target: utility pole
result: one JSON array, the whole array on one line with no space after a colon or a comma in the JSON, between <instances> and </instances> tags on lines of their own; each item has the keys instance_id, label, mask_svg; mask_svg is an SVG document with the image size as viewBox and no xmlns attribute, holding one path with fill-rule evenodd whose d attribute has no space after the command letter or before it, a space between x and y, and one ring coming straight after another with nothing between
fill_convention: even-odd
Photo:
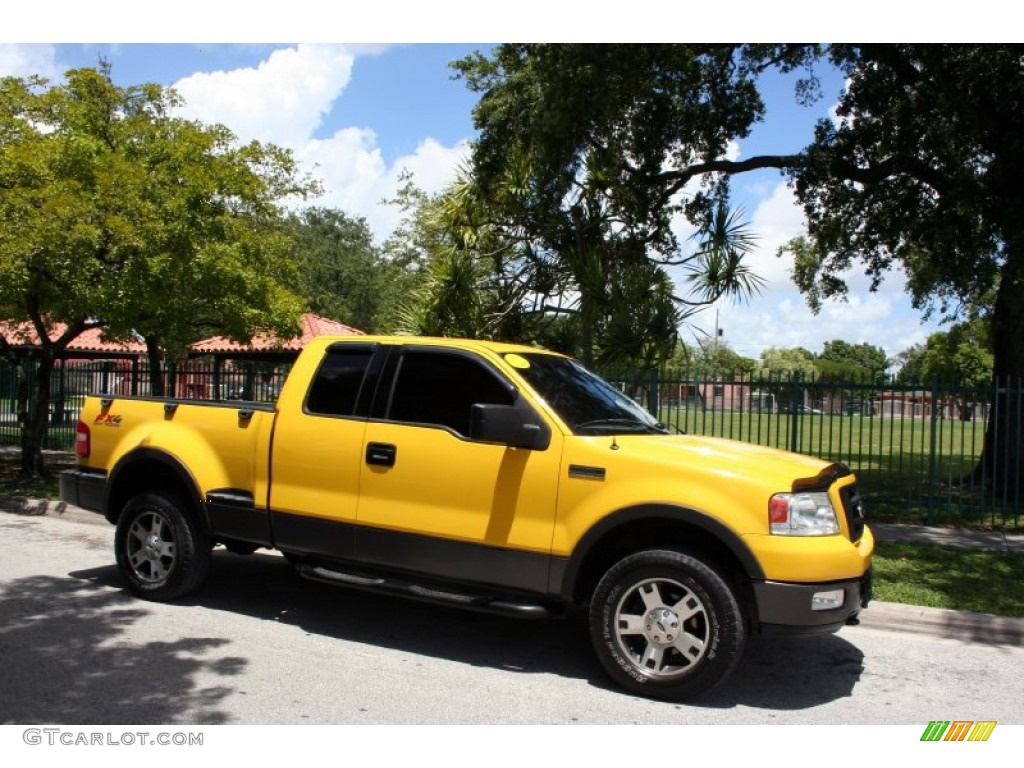
<instances>
[{"instance_id":1,"label":"utility pole","mask_svg":"<svg viewBox=\"0 0 1024 768\"><path fill-rule=\"evenodd\" d=\"M715 309L715 325L713 349L713 357L714 365L717 366L719 360L718 356L719 350L719 340L724 334L724 329L719 327L719 310Z\"/></svg>"}]
</instances>

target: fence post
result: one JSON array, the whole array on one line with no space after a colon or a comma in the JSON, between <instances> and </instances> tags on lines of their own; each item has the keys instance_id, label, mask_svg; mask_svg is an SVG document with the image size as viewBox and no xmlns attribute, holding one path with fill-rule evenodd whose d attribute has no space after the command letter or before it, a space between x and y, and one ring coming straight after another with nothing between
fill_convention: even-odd
<instances>
[{"instance_id":1,"label":"fence post","mask_svg":"<svg viewBox=\"0 0 1024 768\"><path fill-rule=\"evenodd\" d=\"M938 377L933 375L931 390L931 406L930 421L931 431L929 445L928 491L926 524L930 526L935 524L935 516L937 464L938 460L937 451L938 409L936 405L939 401L939 394Z\"/></svg>"},{"instance_id":2,"label":"fence post","mask_svg":"<svg viewBox=\"0 0 1024 768\"><path fill-rule=\"evenodd\" d=\"M659 394L658 390L659 380L658 370L653 368L649 371L648 378L648 411L653 415L657 421L661 421L659 402Z\"/></svg>"},{"instance_id":3,"label":"fence post","mask_svg":"<svg viewBox=\"0 0 1024 768\"><path fill-rule=\"evenodd\" d=\"M790 451L795 453L799 452L799 437L802 399L801 380L801 376L799 372L794 372L791 377L790 418L789 426L790 430Z\"/></svg>"},{"instance_id":4,"label":"fence post","mask_svg":"<svg viewBox=\"0 0 1024 768\"><path fill-rule=\"evenodd\" d=\"M219 356L214 357L213 366L213 398L216 402L222 399L222 394L221 379L223 358Z\"/></svg>"}]
</instances>

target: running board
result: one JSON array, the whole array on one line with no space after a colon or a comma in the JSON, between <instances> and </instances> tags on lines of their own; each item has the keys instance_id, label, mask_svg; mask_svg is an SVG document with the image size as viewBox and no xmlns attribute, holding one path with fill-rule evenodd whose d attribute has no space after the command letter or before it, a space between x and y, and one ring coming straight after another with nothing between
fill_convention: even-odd
<instances>
[{"instance_id":1,"label":"running board","mask_svg":"<svg viewBox=\"0 0 1024 768\"><path fill-rule=\"evenodd\" d=\"M490 613L526 619L546 619L553 615L549 607L540 603L460 590L446 586L427 585L390 576L359 574L330 568L320 565L300 562L297 566L300 575L311 580L368 591L382 593Z\"/></svg>"}]
</instances>

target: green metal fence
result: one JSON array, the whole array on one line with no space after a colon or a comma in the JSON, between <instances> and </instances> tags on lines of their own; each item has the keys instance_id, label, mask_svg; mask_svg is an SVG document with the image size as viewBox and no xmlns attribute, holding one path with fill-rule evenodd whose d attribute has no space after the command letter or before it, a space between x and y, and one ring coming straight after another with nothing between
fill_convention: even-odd
<instances>
[{"instance_id":1,"label":"green metal fence","mask_svg":"<svg viewBox=\"0 0 1024 768\"><path fill-rule=\"evenodd\" d=\"M834 381L781 377L647 372L643 374L606 376L673 428L692 434L729 438L783 449L844 463L856 472L871 520L881 521L1002 525L1020 526L1021 513L1022 405L1024 401L1024 381L1018 378L975 389L934 381L926 385L900 385L890 381ZM993 449L984 450L989 417L993 417Z\"/></svg>"},{"instance_id":2,"label":"green metal fence","mask_svg":"<svg viewBox=\"0 0 1024 768\"><path fill-rule=\"evenodd\" d=\"M988 387L969 389L939 382L913 386L874 381L827 381L795 378L650 372L605 376L673 428L691 434L717 436L789 450L847 464L857 474L870 519L884 521L1021 526L1022 412L1024 408L1024 382L1020 379L1002 380ZM53 374L47 448L70 449L74 441L74 428L85 393L144 395L151 393L149 369L143 361L63 362ZM288 364L189 361L164 372L165 391L173 398L274 401L287 374ZM0 443L17 444L19 436L12 369L0 362ZM992 446L986 451L986 429L992 420Z\"/></svg>"},{"instance_id":3,"label":"green metal fence","mask_svg":"<svg viewBox=\"0 0 1024 768\"><path fill-rule=\"evenodd\" d=\"M85 394L148 395L152 394L152 379L148 364L139 360L83 361L70 360L59 363L51 378L51 399L45 448L69 451L74 446L74 431ZM205 361L188 361L167 368L161 372L166 396L181 399L275 401L290 367L287 363L232 363ZM15 372L9 364L0 361L0 444L18 444L20 431L17 415ZM34 370L27 368L30 394L34 392Z\"/></svg>"}]
</instances>

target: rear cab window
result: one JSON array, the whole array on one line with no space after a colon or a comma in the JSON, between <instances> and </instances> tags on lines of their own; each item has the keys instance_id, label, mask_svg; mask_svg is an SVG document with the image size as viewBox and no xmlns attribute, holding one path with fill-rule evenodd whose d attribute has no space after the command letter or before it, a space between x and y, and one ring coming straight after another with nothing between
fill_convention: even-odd
<instances>
[{"instance_id":1,"label":"rear cab window","mask_svg":"<svg viewBox=\"0 0 1024 768\"><path fill-rule=\"evenodd\" d=\"M364 412L363 403L368 400L370 393L366 384L375 350L372 346L335 345L328 349L310 385L304 409L310 415L345 417L357 416Z\"/></svg>"}]
</instances>

